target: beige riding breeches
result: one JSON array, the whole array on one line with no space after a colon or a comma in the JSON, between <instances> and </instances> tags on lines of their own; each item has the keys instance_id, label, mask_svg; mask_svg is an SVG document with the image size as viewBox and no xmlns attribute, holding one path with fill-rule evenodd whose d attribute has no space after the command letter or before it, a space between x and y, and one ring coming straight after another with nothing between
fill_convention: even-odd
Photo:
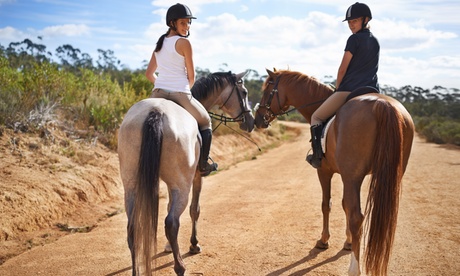
<instances>
[{"instance_id":1,"label":"beige riding breeches","mask_svg":"<svg viewBox=\"0 0 460 276\"><path fill-rule=\"evenodd\" d=\"M186 110L195 118L199 126L200 131L208 129L212 129L212 124L211 119L207 111L199 101L195 99L192 95L188 93L178 92L172 92L166 91L162 89L153 89L150 98L162 98L166 99L171 100L183 107Z\"/></svg>"},{"instance_id":2,"label":"beige riding breeches","mask_svg":"<svg viewBox=\"0 0 460 276\"><path fill-rule=\"evenodd\" d=\"M347 96L352 92L346 91L337 91L327 98L325 102L312 114L311 121L311 127L322 123L334 115L339 108L345 103Z\"/></svg>"}]
</instances>

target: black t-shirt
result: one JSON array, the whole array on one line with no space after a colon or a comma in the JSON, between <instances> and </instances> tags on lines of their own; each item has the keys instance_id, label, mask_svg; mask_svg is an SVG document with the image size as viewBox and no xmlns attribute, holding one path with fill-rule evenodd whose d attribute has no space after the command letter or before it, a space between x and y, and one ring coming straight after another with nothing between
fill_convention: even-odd
<instances>
[{"instance_id":1,"label":"black t-shirt","mask_svg":"<svg viewBox=\"0 0 460 276\"><path fill-rule=\"evenodd\" d=\"M379 60L379 54L380 46L378 41L368 29L364 29L350 36L347 41L345 51L350 51L353 55L344 77L337 91L352 91L360 87L367 86L371 86L378 89L378 79L377 75Z\"/></svg>"}]
</instances>

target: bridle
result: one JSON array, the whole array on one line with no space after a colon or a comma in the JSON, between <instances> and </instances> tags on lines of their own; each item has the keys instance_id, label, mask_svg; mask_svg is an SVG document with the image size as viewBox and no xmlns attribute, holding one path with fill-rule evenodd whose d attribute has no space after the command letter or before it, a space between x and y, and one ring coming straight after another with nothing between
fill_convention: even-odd
<instances>
[{"instance_id":1,"label":"bridle","mask_svg":"<svg viewBox=\"0 0 460 276\"><path fill-rule=\"evenodd\" d=\"M240 106L241 112L238 116L234 117L229 117L225 116L222 114L216 114L212 112L208 112L211 118L212 118L225 124L229 122L240 122L245 123L246 119L245 118L245 113L250 113L251 111L245 107L243 98L240 93L238 86L242 86L243 82L243 80L237 80L239 81L235 81L234 86L233 84L232 90L228 97L224 102L218 109L222 109L230 99L235 90L236 92L237 90L237 94Z\"/></svg>"},{"instance_id":2,"label":"bridle","mask_svg":"<svg viewBox=\"0 0 460 276\"><path fill-rule=\"evenodd\" d=\"M272 80L268 81L269 86L270 85L274 85L273 89L270 92L267 102L263 105L262 105L266 110L265 114L263 116L264 123L265 125L269 125L269 124L275 117L283 115L287 112L284 111L288 108L286 107L281 107L278 90L278 85L281 78L279 75L275 80L274 83ZM276 96L280 113L275 113L271 108L271 104L273 99L276 94ZM261 106L258 102L254 108L255 113L257 113L260 107Z\"/></svg>"},{"instance_id":3,"label":"bridle","mask_svg":"<svg viewBox=\"0 0 460 276\"><path fill-rule=\"evenodd\" d=\"M273 80L268 81L268 85L274 85L273 89L271 90L269 95L268 100L262 107L266 110L265 114L261 117L263 117L264 124L268 126L272 120L273 121L277 117L288 114L296 110L304 108L313 105L324 102L327 99L324 99L303 105L298 108L294 108L287 110L290 107L287 105L282 108L280 101L278 90L278 86L281 76L277 76L274 82ZM278 107L280 111L278 114L274 112L271 107L272 101L275 95L277 99L278 103ZM254 112L257 113L261 105L258 102L254 108Z\"/></svg>"},{"instance_id":4,"label":"bridle","mask_svg":"<svg viewBox=\"0 0 460 276\"><path fill-rule=\"evenodd\" d=\"M222 123L228 128L234 132L239 135L256 145L259 151L261 151L260 147L258 146L256 142L249 137L237 131L228 125L226 123L233 122L240 122L245 123L246 119L244 115L247 113L251 113L251 110L246 108L244 104L244 100L242 96L238 87L242 86L244 82L241 78L240 80L234 82L231 92L228 97L224 102L218 109L222 109L230 99L234 91L237 91L237 94L240 106L241 112L239 115L233 118L222 115L209 112L210 117L220 122L213 130L213 133Z\"/></svg>"}]
</instances>

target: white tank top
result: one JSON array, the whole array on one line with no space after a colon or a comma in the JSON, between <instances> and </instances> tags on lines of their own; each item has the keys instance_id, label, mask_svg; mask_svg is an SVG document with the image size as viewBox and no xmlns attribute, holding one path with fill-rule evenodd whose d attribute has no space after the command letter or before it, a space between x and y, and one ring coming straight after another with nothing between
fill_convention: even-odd
<instances>
[{"instance_id":1,"label":"white tank top","mask_svg":"<svg viewBox=\"0 0 460 276\"><path fill-rule=\"evenodd\" d=\"M173 36L171 37L165 37L162 48L159 52L155 52L155 55L158 67L157 68L158 76L155 82L155 88L163 89L172 92L180 92L191 93L185 65L185 57L179 54L176 50L176 44L177 40L183 38L179 36Z\"/></svg>"}]
</instances>

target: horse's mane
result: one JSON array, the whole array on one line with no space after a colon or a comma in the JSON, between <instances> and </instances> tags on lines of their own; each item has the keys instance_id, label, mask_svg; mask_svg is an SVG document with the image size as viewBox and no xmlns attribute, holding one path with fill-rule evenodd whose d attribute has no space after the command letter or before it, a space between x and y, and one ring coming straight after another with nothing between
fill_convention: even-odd
<instances>
[{"instance_id":1,"label":"horse's mane","mask_svg":"<svg viewBox=\"0 0 460 276\"><path fill-rule=\"evenodd\" d=\"M294 83L298 83L303 85L305 90L314 91L318 90L319 91L326 91L330 93L332 92L332 88L329 86L320 82L319 80L314 77L310 76L300 72L287 70L275 70L274 73L277 77L282 76L281 80L280 78L280 83L290 84ZM270 81L275 81L269 77L265 80L262 89L265 90Z\"/></svg>"},{"instance_id":2,"label":"horse's mane","mask_svg":"<svg viewBox=\"0 0 460 276\"><path fill-rule=\"evenodd\" d=\"M198 100L203 99L208 97L210 93L213 93L219 90L219 88L223 86L225 81L229 83L235 83L236 79L235 75L231 72L217 72L208 75L197 80L191 89L192 95Z\"/></svg>"}]
</instances>

